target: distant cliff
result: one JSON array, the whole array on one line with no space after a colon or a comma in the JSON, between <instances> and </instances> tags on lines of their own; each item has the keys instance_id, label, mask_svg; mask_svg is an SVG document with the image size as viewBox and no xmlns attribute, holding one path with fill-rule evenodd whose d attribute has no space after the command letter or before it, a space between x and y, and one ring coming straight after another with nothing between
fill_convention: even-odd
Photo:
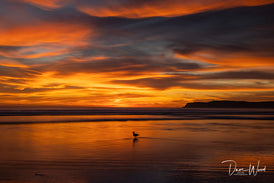
<instances>
[{"instance_id":1,"label":"distant cliff","mask_svg":"<svg viewBox=\"0 0 274 183\"><path fill-rule=\"evenodd\" d=\"M259 102L255 102L237 101L212 101L210 102L198 102L188 103L183 107L186 108L274 108L274 103L273 101Z\"/></svg>"}]
</instances>

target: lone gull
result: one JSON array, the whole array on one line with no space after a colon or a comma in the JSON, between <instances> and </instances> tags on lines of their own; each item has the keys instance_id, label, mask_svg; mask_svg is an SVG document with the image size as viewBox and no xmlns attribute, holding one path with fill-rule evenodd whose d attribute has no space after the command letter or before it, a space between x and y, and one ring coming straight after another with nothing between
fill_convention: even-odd
<instances>
[{"instance_id":1,"label":"lone gull","mask_svg":"<svg viewBox=\"0 0 274 183\"><path fill-rule=\"evenodd\" d=\"M138 136L140 135L138 134L136 134L134 130L133 132L133 136L136 138Z\"/></svg>"}]
</instances>

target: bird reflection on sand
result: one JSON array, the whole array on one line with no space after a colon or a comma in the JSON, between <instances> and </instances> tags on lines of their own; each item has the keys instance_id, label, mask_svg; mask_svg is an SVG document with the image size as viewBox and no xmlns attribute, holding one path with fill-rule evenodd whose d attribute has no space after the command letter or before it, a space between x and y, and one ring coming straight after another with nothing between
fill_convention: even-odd
<instances>
[{"instance_id":1,"label":"bird reflection on sand","mask_svg":"<svg viewBox=\"0 0 274 183\"><path fill-rule=\"evenodd\" d=\"M138 140L139 139L135 138L132 140L133 144L133 149L135 147L135 143L139 142L138 141Z\"/></svg>"}]
</instances>

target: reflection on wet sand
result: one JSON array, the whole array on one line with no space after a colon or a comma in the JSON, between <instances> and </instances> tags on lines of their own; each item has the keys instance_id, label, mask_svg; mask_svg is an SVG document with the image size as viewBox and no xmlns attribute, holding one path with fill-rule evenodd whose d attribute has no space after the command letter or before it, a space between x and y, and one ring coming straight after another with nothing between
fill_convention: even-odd
<instances>
[{"instance_id":1,"label":"reflection on wet sand","mask_svg":"<svg viewBox=\"0 0 274 183\"><path fill-rule=\"evenodd\" d=\"M77 182L82 183L95 182L156 182L160 183L173 182L244 182L269 181L273 179L274 162L273 121L259 120L249 120L210 119L206 120L189 120L143 121L74 123L60 123L8 125L0 125L1 132L0 137L0 182L39 182ZM228 166L220 162L230 159L237 161L239 167L246 167L251 163L255 164L260 160L261 165L266 165L266 172L261 172L256 176L228 176ZM132 137L132 129L136 129L143 136L136 138Z\"/></svg>"},{"instance_id":2,"label":"reflection on wet sand","mask_svg":"<svg viewBox=\"0 0 274 183\"><path fill-rule=\"evenodd\" d=\"M135 147L135 143L139 142L138 141L138 139L137 138L133 138L133 147Z\"/></svg>"}]
</instances>

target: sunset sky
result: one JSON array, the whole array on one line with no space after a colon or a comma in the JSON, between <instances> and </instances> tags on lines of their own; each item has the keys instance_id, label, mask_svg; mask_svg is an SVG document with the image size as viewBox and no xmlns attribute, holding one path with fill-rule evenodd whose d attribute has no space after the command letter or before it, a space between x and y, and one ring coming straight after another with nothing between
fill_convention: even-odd
<instances>
[{"instance_id":1,"label":"sunset sky","mask_svg":"<svg viewBox=\"0 0 274 183\"><path fill-rule=\"evenodd\" d=\"M182 107L188 102L200 101L223 100L274 101L274 0L125 0L0 0L0 106L51 106L124 107Z\"/></svg>"}]
</instances>

